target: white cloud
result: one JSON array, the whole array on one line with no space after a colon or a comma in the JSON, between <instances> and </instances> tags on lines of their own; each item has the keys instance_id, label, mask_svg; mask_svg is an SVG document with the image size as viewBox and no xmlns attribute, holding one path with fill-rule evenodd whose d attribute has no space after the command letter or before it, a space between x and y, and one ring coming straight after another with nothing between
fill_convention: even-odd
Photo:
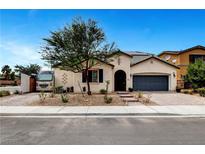
<instances>
[{"instance_id":1,"label":"white cloud","mask_svg":"<svg viewBox=\"0 0 205 154\"><path fill-rule=\"evenodd\" d=\"M41 56L38 52L39 51L39 47L35 47L30 45L21 44L16 42L8 41L10 42L1 42L0 46L0 50L2 53L2 55L4 55L4 57L1 56L1 58L6 64L13 65L13 66L17 64L22 65L26 65L32 63L43 64L42 60L41 59L40 60ZM2 52L7 52L5 53L3 54L4 53Z\"/></svg>"}]
</instances>

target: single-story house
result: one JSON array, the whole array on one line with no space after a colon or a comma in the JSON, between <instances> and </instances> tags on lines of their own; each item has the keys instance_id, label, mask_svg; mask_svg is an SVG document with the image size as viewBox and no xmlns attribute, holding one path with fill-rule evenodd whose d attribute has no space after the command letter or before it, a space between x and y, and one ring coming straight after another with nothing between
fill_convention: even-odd
<instances>
[{"instance_id":1,"label":"single-story house","mask_svg":"<svg viewBox=\"0 0 205 154\"><path fill-rule=\"evenodd\" d=\"M90 82L91 92L98 92L102 89L105 89L106 83L105 81L110 80L109 88L109 92L118 91L126 91L131 88L136 91L174 91L176 88L176 71L178 67L161 59L160 58L150 54L141 52L123 52L119 51L121 52L113 53L110 57L110 63L100 61L93 67L89 71ZM86 81L84 77L83 73L76 73L69 71L62 70L57 67L54 67L55 82L55 86L63 86L65 90L68 87L73 87L74 92L81 92L82 89L87 90Z\"/></svg>"}]
</instances>

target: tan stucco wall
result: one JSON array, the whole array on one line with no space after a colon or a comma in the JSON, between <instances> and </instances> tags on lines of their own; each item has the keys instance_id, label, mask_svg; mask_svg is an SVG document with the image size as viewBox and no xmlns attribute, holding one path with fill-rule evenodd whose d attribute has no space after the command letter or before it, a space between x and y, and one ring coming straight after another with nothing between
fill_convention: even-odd
<instances>
[{"instance_id":1,"label":"tan stucco wall","mask_svg":"<svg viewBox=\"0 0 205 154\"><path fill-rule=\"evenodd\" d=\"M174 54L164 53L159 56L159 57L168 62L180 67L180 69L177 69L177 74L176 72L177 80L180 80L181 79L180 75L181 75L180 71L181 73L181 67L179 66L180 64L180 56L178 54ZM171 58L168 60L165 59L165 58L168 54ZM174 62L171 60L176 59L176 63L172 63Z\"/></svg>"},{"instance_id":2,"label":"tan stucco wall","mask_svg":"<svg viewBox=\"0 0 205 154\"><path fill-rule=\"evenodd\" d=\"M181 69L177 70L177 80L184 80L180 77L183 76L185 76L187 73L187 68L189 64L189 55L195 55L193 54L201 55L205 55L205 50L199 49L195 49L190 51L189 51L179 54L178 55L165 53L160 55L159 57L165 59L163 58L167 55L170 55L171 57L168 61L168 62L173 63L172 60L172 59L176 58L177 60L178 61L174 64L176 65Z\"/></svg>"},{"instance_id":3,"label":"tan stucco wall","mask_svg":"<svg viewBox=\"0 0 205 154\"><path fill-rule=\"evenodd\" d=\"M194 50L182 53L179 55L180 61L180 65L189 65L189 55L196 55L194 54L199 55L205 55L205 50L199 49L194 49Z\"/></svg>"},{"instance_id":4,"label":"tan stucco wall","mask_svg":"<svg viewBox=\"0 0 205 154\"><path fill-rule=\"evenodd\" d=\"M148 60L140 63L131 67L131 74L132 76L136 74L140 74L155 75L168 75L169 77L169 90L175 90L176 88L176 76L174 78L174 74L173 76L174 72L175 74L176 75L176 68L162 62L153 58L152 58ZM132 80L131 83L132 85Z\"/></svg>"},{"instance_id":5,"label":"tan stucco wall","mask_svg":"<svg viewBox=\"0 0 205 154\"><path fill-rule=\"evenodd\" d=\"M194 50L186 52L183 53L179 55L180 63L178 66L180 67L180 70L178 72L178 76L177 74L178 78L176 79L181 80L182 80L181 76L185 76L187 74L187 70L189 63L190 65L189 60L189 55L196 55L194 54L199 55L205 55L205 50L199 49L194 49Z\"/></svg>"},{"instance_id":6,"label":"tan stucco wall","mask_svg":"<svg viewBox=\"0 0 205 154\"><path fill-rule=\"evenodd\" d=\"M114 76L115 72L119 70L123 70L126 74L126 89L127 91L129 87L131 87L130 69L131 57L128 56L123 54L116 54L118 55L114 55L111 59L112 59L110 63L114 65L115 66L113 70L113 84L112 82L113 92L114 90ZM118 63L118 59L120 59L120 63Z\"/></svg>"},{"instance_id":7,"label":"tan stucco wall","mask_svg":"<svg viewBox=\"0 0 205 154\"><path fill-rule=\"evenodd\" d=\"M55 76L55 86L62 86L66 89L68 87L74 86L74 92L81 92L78 83L80 83L81 87L86 87L86 91L87 89L87 85L86 83L82 83L82 73L74 73L70 71L68 71L60 70L59 68L55 68L54 70ZM93 92L97 92L97 94L100 90L101 89L105 89L106 84L105 81L108 80L110 81L109 89L108 87L109 92L113 91L112 82L113 84L113 68L111 66L104 64L100 63L92 68L93 69L103 69L103 83L98 83L100 82L94 83L90 82L91 91ZM67 82L65 85L63 82L63 76L64 72L67 76Z\"/></svg>"},{"instance_id":8,"label":"tan stucco wall","mask_svg":"<svg viewBox=\"0 0 205 154\"><path fill-rule=\"evenodd\" d=\"M159 56L159 57L166 61L175 65L179 65L180 64L180 60L179 55L175 54L172 54L164 53ZM165 57L167 56L170 56L170 59L168 60L167 61ZM173 61L175 58L176 60L176 61L174 64Z\"/></svg>"}]
</instances>

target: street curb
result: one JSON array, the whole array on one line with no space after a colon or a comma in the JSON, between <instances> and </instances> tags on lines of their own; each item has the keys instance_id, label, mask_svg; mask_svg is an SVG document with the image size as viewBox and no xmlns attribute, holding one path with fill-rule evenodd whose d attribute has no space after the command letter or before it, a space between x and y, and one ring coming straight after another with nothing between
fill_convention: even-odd
<instances>
[{"instance_id":1,"label":"street curb","mask_svg":"<svg viewBox=\"0 0 205 154\"><path fill-rule=\"evenodd\" d=\"M104 117L110 117L108 116L119 117L123 116L125 117L134 116L138 117L142 116L155 117L161 117L165 116L170 117L205 117L205 115L203 114L179 114L161 113L155 113L157 114L149 113L134 113L124 114L126 113L121 114L107 113L108 114L102 113L61 113L57 114L53 113L49 114L50 113L0 113L0 117L7 117L11 116L12 117L16 116L18 117L23 116L27 117L26 116L30 117L29 116L43 117L44 115L45 117L52 116L60 117L61 116L71 117L76 116L81 116L86 117L84 116L91 117L99 116Z\"/></svg>"},{"instance_id":2,"label":"street curb","mask_svg":"<svg viewBox=\"0 0 205 154\"><path fill-rule=\"evenodd\" d=\"M143 115L175 115L175 116L180 114L165 114L167 113L163 114L159 113L155 114L151 113L0 113L0 116L131 116L138 115L136 116Z\"/></svg>"}]
</instances>

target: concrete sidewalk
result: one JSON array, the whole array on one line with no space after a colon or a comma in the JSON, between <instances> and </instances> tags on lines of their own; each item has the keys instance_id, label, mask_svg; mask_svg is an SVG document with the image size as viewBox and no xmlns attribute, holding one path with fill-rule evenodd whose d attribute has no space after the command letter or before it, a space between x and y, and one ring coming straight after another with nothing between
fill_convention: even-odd
<instances>
[{"instance_id":1,"label":"concrete sidewalk","mask_svg":"<svg viewBox=\"0 0 205 154\"><path fill-rule=\"evenodd\" d=\"M181 115L186 116L192 115L205 116L205 106L201 105L191 105L189 106L185 105L181 106L177 105L178 106L81 106L79 107L69 106L63 107L65 106L0 106L0 115L3 116L8 115L6 116L13 115L32 115L36 116L47 115L47 116L52 115L58 116L63 115L69 116L82 115L86 116L93 115L102 115L106 116L113 115L111 116L126 115Z\"/></svg>"}]
</instances>

